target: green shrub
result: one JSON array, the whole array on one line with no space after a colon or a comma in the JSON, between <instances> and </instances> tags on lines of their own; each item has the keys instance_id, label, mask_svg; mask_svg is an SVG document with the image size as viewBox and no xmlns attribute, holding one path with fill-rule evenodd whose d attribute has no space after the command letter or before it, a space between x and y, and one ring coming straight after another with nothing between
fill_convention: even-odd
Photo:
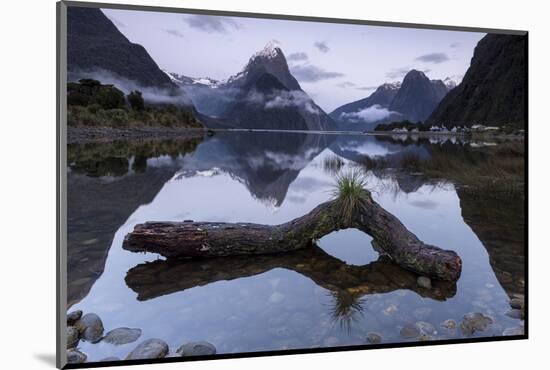
<instances>
[{"instance_id":1,"label":"green shrub","mask_svg":"<svg viewBox=\"0 0 550 370\"><path fill-rule=\"evenodd\" d=\"M98 104L105 109L112 109L123 108L125 104L124 95L122 91L118 89L113 86L105 85L100 87L96 93L93 96L91 101Z\"/></svg>"},{"instance_id":2,"label":"green shrub","mask_svg":"<svg viewBox=\"0 0 550 370\"><path fill-rule=\"evenodd\" d=\"M87 107L88 111L92 114L97 114L99 110L103 109L101 105L95 103L93 104L92 104Z\"/></svg>"},{"instance_id":3,"label":"green shrub","mask_svg":"<svg viewBox=\"0 0 550 370\"><path fill-rule=\"evenodd\" d=\"M143 97L141 92L137 90L130 92L127 96L128 101L130 105L133 110L141 111L145 108L144 101Z\"/></svg>"}]
</instances>

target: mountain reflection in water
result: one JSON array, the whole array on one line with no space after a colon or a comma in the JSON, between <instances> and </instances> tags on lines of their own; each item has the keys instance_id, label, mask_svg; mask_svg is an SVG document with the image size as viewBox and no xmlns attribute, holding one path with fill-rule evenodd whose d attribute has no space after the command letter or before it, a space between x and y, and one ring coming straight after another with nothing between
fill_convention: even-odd
<instances>
[{"instance_id":1,"label":"mountain reflection in water","mask_svg":"<svg viewBox=\"0 0 550 370\"><path fill-rule=\"evenodd\" d=\"M281 269L299 274L330 296L330 307L315 307L336 319L350 320L350 316L362 311L364 300L385 296L397 307L407 292L413 292L419 299L433 301L441 311L436 317L455 316L458 321L465 312L455 311L476 302L474 292L484 292L496 281L508 296L524 293L524 193L523 142L474 143L447 137L424 138L383 136L253 132L220 132L211 137L176 140L102 143L68 146L68 166L68 305L87 311L102 311L119 325L127 325L121 308L120 314L113 313L114 307L127 307L144 321L154 302L165 310L172 296L180 294L199 294L197 288L212 289L224 281L232 284L237 295L245 281L280 274ZM120 247L121 240L135 223L152 220L179 220L186 219L217 221L279 223L305 213L319 203L329 198L334 174L344 167L364 168L376 200L399 218L421 239L458 252L465 261L463 275L456 285L436 282L431 290L418 287L415 275L382 258L358 266L342 261L336 254L348 246L331 244L334 255L328 254L321 240L318 248L277 256L237 257L203 261L154 261L155 255L130 255ZM486 252L470 247L472 230ZM243 343L224 349L229 352L251 350ZM477 281L486 268L492 277L484 282ZM221 338L229 335L221 328L209 329ZM366 249L372 249L367 239L356 239ZM490 309L504 310L508 303L504 301ZM258 340L259 349L271 348L269 344ZM392 316L384 314L376 319L382 323ZM147 308L140 317L139 306ZM148 331L156 334L152 322ZM302 301L298 295L289 300ZM484 297L479 307L487 303Z\"/></svg>"}]
</instances>

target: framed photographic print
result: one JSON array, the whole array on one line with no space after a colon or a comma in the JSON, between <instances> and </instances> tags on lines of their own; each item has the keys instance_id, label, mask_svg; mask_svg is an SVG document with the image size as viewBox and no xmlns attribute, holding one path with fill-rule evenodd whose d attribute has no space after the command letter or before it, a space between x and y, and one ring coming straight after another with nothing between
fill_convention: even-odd
<instances>
[{"instance_id":1,"label":"framed photographic print","mask_svg":"<svg viewBox=\"0 0 550 370\"><path fill-rule=\"evenodd\" d=\"M58 5L58 368L74 368L426 345L521 339L527 338L527 31L215 11L62 1Z\"/></svg>"}]
</instances>

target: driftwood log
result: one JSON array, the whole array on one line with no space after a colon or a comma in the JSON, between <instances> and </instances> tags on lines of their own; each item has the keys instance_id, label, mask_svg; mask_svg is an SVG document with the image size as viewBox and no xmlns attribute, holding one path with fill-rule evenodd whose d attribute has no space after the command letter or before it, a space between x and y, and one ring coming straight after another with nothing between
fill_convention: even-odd
<instances>
[{"instance_id":1,"label":"driftwood log","mask_svg":"<svg viewBox=\"0 0 550 370\"><path fill-rule=\"evenodd\" d=\"M122 248L134 252L148 252L157 253L168 258L194 258L269 254L293 251L313 246L318 239L334 231L351 228L358 229L372 236L378 252L389 257L398 265L415 273L443 280L453 281L459 279L462 263L460 257L454 252L423 243L394 216L374 201L367 190L359 206L355 207L349 217L343 217L341 203L336 199L321 204L305 215L280 225L267 225L247 223L195 222L148 222L136 225L133 231L125 237Z\"/></svg>"}]
</instances>

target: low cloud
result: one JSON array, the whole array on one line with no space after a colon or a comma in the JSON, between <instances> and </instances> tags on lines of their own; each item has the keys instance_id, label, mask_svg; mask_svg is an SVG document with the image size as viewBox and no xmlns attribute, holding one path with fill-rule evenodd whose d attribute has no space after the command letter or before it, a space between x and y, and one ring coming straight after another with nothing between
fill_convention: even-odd
<instances>
[{"instance_id":1,"label":"low cloud","mask_svg":"<svg viewBox=\"0 0 550 370\"><path fill-rule=\"evenodd\" d=\"M292 107L297 107L305 110L313 114L318 114L319 111L306 93L302 91L291 91L281 90L271 94L265 94L257 92L251 92L247 97L248 101L255 104L262 104L266 110L287 108Z\"/></svg>"},{"instance_id":2,"label":"low cloud","mask_svg":"<svg viewBox=\"0 0 550 370\"><path fill-rule=\"evenodd\" d=\"M97 80L104 84L112 84L126 95L133 90L138 90L142 92L142 96L146 103L155 104L173 104L179 106L192 106L193 104L190 98L183 90L179 89L175 90L171 89L165 89L153 87L145 87L140 85L134 81L126 79L109 71L99 69L88 71L73 71L69 72L67 77L68 81L77 81L84 78L89 78Z\"/></svg>"},{"instance_id":3,"label":"low cloud","mask_svg":"<svg viewBox=\"0 0 550 370\"><path fill-rule=\"evenodd\" d=\"M296 65L291 67L291 72L294 76L297 79L301 82L317 82L323 80L341 77L345 75L343 73L326 71L316 66L307 64L305 65Z\"/></svg>"},{"instance_id":4,"label":"low cloud","mask_svg":"<svg viewBox=\"0 0 550 370\"><path fill-rule=\"evenodd\" d=\"M317 49L323 53L327 53L330 49L325 41L318 41L314 43L314 45Z\"/></svg>"},{"instance_id":5,"label":"low cloud","mask_svg":"<svg viewBox=\"0 0 550 370\"><path fill-rule=\"evenodd\" d=\"M184 38L184 36L181 32L176 29L163 29L164 32L179 38Z\"/></svg>"},{"instance_id":6,"label":"low cloud","mask_svg":"<svg viewBox=\"0 0 550 370\"><path fill-rule=\"evenodd\" d=\"M428 63L432 63L439 64L448 61L450 58L444 53L429 53L431 54L427 54L417 57L416 60L417 60Z\"/></svg>"},{"instance_id":7,"label":"low cloud","mask_svg":"<svg viewBox=\"0 0 550 370\"><path fill-rule=\"evenodd\" d=\"M346 113L341 113L341 118L349 120L356 123L360 122L364 122L368 123L375 122L382 120L393 114L397 113L392 111L377 104L356 112Z\"/></svg>"},{"instance_id":8,"label":"low cloud","mask_svg":"<svg viewBox=\"0 0 550 370\"><path fill-rule=\"evenodd\" d=\"M307 53L303 52L296 52L288 55L286 59L289 61L304 61L308 60L308 56Z\"/></svg>"},{"instance_id":9,"label":"low cloud","mask_svg":"<svg viewBox=\"0 0 550 370\"><path fill-rule=\"evenodd\" d=\"M356 86L355 83L349 81L346 81L336 84L337 87L344 88L352 87Z\"/></svg>"},{"instance_id":10,"label":"low cloud","mask_svg":"<svg viewBox=\"0 0 550 370\"><path fill-rule=\"evenodd\" d=\"M242 24L241 24L234 19L229 17L218 16L198 15L188 15L183 17L183 21L189 25L192 28L198 29L198 30L210 33L226 33L232 30L237 30L242 28Z\"/></svg>"},{"instance_id":11,"label":"low cloud","mask_svg":"<svg viewBox=\"0 0 550 370\"><path fill-rule=\"evenodd\" d=\"M377 86L365 86L361 87L357 87L358 90L362 90L367 91L375 90L379 87Z\"/></svg>"}]
</instances>

